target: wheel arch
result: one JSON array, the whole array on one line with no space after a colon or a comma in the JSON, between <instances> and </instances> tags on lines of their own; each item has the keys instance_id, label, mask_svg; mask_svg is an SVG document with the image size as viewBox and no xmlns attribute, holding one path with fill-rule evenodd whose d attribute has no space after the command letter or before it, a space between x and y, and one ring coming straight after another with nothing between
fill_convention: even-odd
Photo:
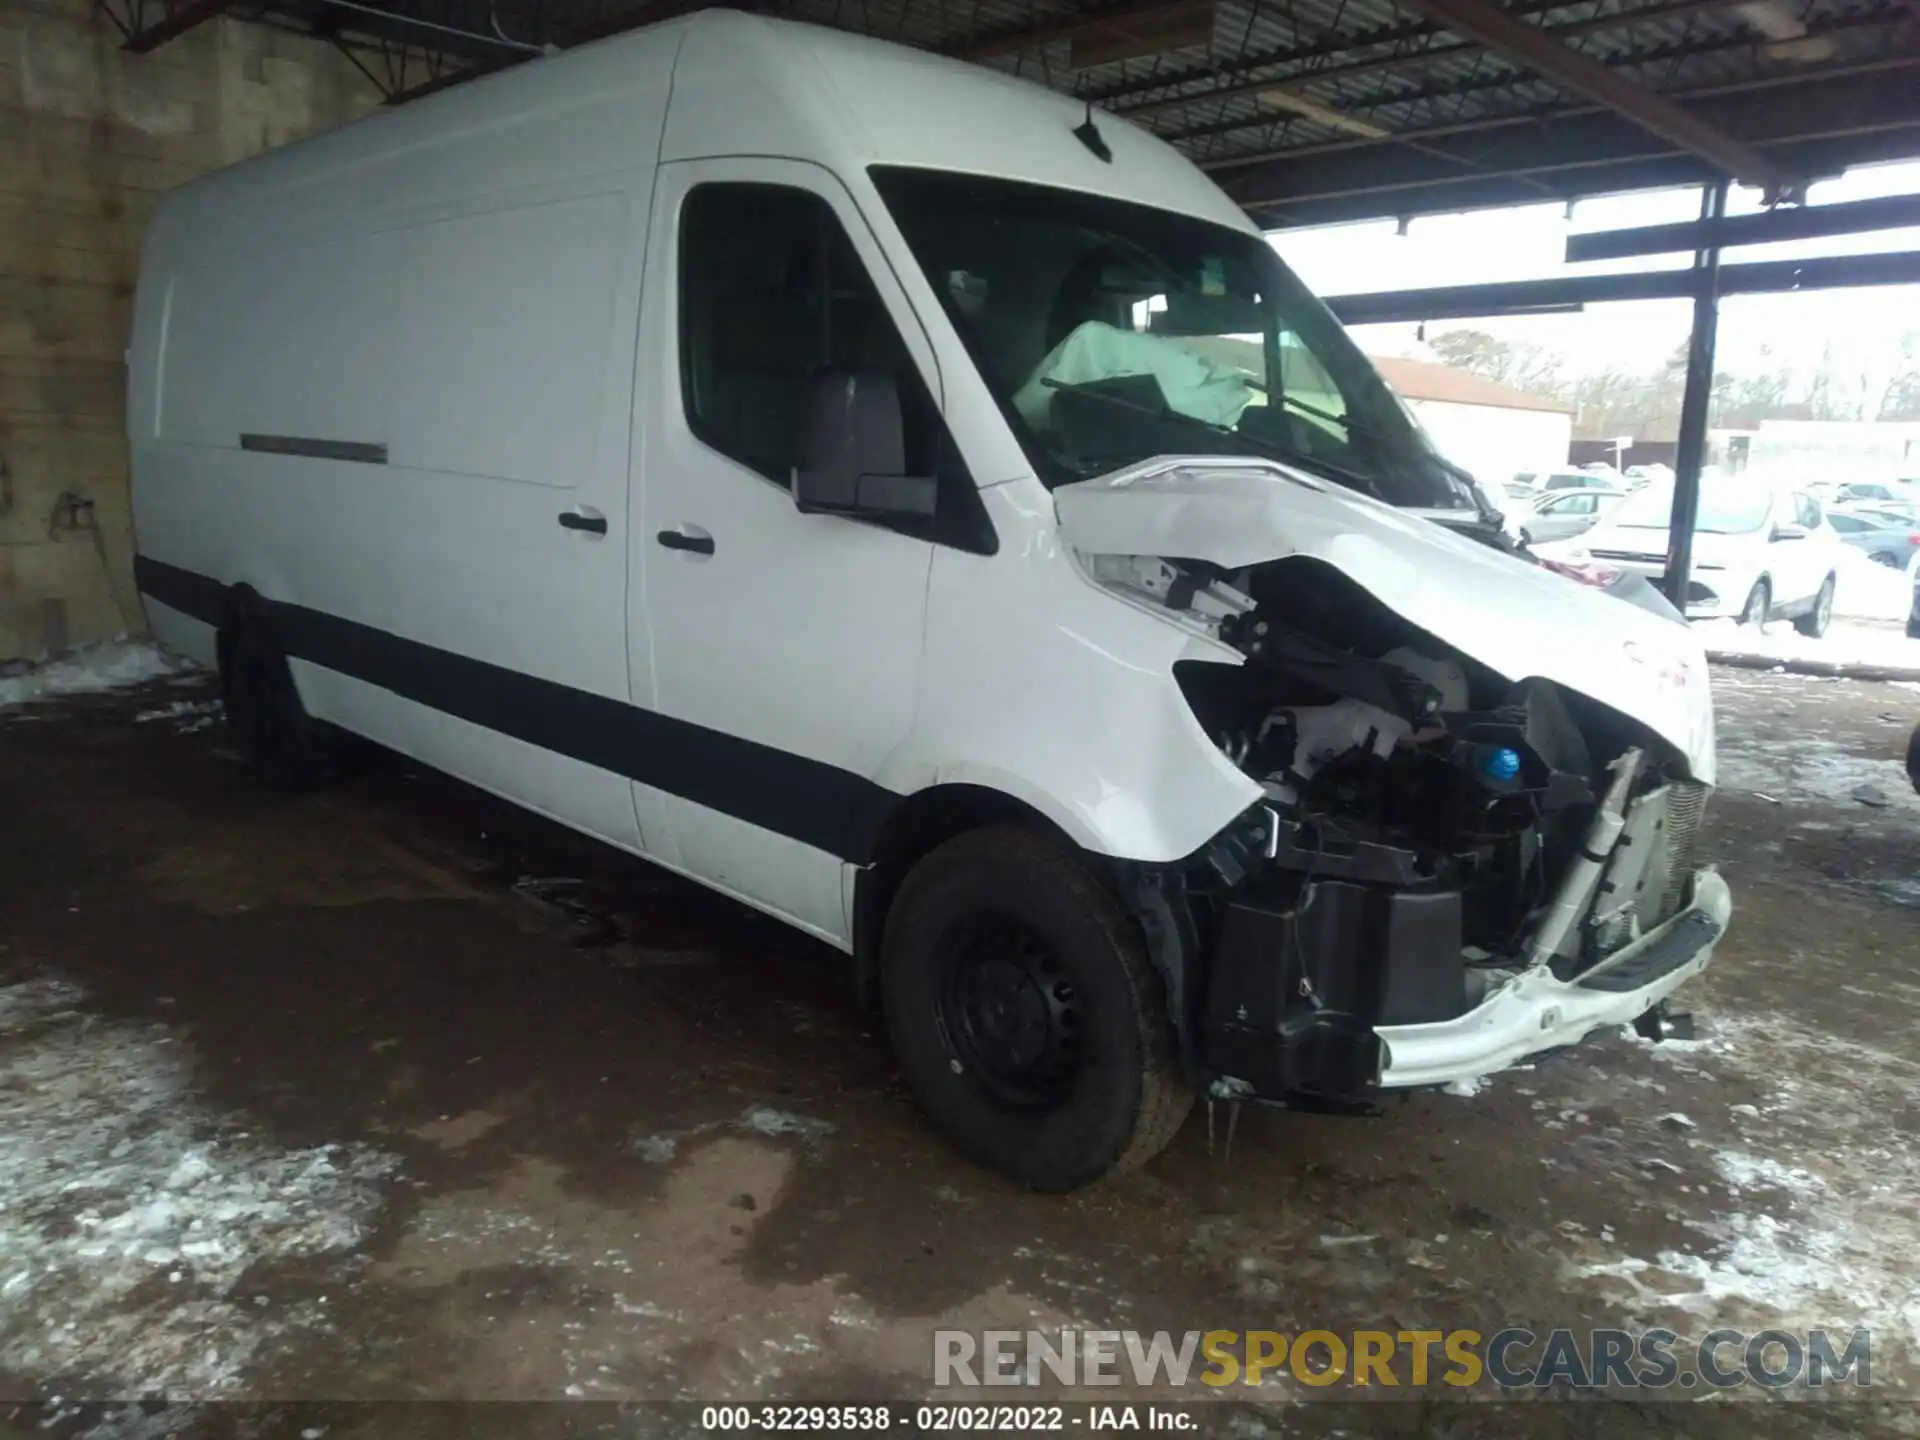
<instances>
[{"instance_id":1,"label":"wheel arch","mask_svg":"<svg viewBox=\"0 0 1920 1440\"><path fill-rule=\"evenodd\" d=\"M1072 837L1036 807L1003 791L977 784L949 783L928 787L903 798L890 809L878 832L867 864L856 872L853 897L852 930L855 982L862 1007L877 1013L879 1002L879 952L888 911L903 880L916 863L939 846L969 831L995 824L1021 824L1050 835L1075 853L1085 853Z\"/></svg>"},{"instance_id":2,"label":"wheel arch","mask_svg":"<svg viewBox=\"0 0 1920 1440\"><path fill-rule=\"evenodd\" d=\"M1138 928L1147 958L1160 981L1176 1055L1190 1080L1200 1076L1198 989L1205 973L1192 909L1172 867L1115 860L1088 850L1036 807L1004 791L976 784L946 783L909 795L890 811L879 832L868 865L855 872L852 912L854 978L860 1006L870 1014L879 1014L881 1003L880 951L888 912L899 887L916 863L944 843L970 831L996 824L1020 824L1051 837L1064 849L1081 857Z\"/></svg>"}]
</instances>

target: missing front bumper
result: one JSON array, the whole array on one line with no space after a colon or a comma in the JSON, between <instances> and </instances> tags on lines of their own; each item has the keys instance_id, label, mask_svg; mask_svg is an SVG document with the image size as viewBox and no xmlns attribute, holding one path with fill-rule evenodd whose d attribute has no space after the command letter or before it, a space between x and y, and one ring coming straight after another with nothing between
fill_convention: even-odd
<instances>
[{"instance_id":1,"label":"missing front bumper","mask_svg":"<svg viewBox=\"0 0 1920 1440\"><path fill-rule=\"evenodd\" d=\"M1629 1024L1707 966L1732 914L1730 891L1717 872L1705 868L1693 874L1690 902L1668 921L1574 979L1560 980L1544 965L1513 978L1464 1015L1443 1022L1381 1027L1375 1032L1387 1048L1380 1084L1389 1088L1437 1085L1492 1073L1539 1053L1576 1043L1599 1027Z\"/></svg>"}]
</instances>

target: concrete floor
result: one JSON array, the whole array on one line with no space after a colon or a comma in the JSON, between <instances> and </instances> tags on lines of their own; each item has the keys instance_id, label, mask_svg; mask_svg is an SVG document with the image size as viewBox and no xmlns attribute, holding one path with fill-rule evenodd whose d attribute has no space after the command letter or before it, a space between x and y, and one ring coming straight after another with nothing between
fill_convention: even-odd
<instances>
[{"instance_id":1,"label":"concrete floor","mask_svg":"<svg viewBox=\"0 0 1920 1440\"><path fill-rule=\"evenodd\" d=\"M1701 1019L1698 1042L1658 1047L1613 1033L1554 1063L1496 1076L1476 1093L1405 1096L1374 1121L1248 1110L1228 1156L1201 1113L1146 1170L1065 1198L1026 1194L956 1159L922 1124L831 953L739 908L391 758L328 793L291 801L252 790L224 750L201 679L0 710L0 1401L0 1433L158 1435L219 1419L225 1433L540 1433L628 1412L501 1406L477 1412L344 1406L364 1399L907 1399L927 1394L932 1330L1076 1325L1150 1330L1641 1325L1874 1328L1873 1392L1790 1405L1626 1403L1580 1406L1580 1434L1914 1434L1920 1302L1920 982L1911 935L1920 895L1920 808L1897 764L1920 701L1909 688L1718 671L1724 774L1704 846L1735 887L1736 921L1713 969L1682 995ZM1223 1433L1504 1435L1564 1425L1565 1406L1284 1403L1318 1393L1279 1377ZM72 1402L156 1395L278 1402L269 1410L146 1414Z\"/></svg>"}]
</instances>

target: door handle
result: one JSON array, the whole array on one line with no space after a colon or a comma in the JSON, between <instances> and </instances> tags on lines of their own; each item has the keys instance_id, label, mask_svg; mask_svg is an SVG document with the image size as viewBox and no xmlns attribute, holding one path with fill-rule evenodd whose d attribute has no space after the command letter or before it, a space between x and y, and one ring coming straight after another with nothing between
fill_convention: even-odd
<instances>
[{"instance_id":1,"label":"door handle","mask_svg":"<svg viewBox=\"0 0 1920 1440\"><path fill-rule=\"evenodd\" d=\"M560 525L565 529L603 536L608 533L608 523L603 514L583 508L564 511L557 516Z\"/></svg>"},{"instance_id":2,"label":"door handle","mask_svg":"<svg viewBox=\"0 0 1920 1440\"><path fill-rule=\"evenodd\" d=\"M666 548L710 556L715 552L715 542L709 534L690 534L677 530L663 530L657 533L657 541Z\"/></svg>"}]
</instances>

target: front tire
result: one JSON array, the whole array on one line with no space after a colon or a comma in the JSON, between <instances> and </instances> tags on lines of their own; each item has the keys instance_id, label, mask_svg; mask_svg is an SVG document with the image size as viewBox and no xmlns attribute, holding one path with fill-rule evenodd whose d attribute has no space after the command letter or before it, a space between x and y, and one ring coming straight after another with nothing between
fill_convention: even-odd
<instances>
[{"instance_id":1,"label":"front tire","mask_svg":"<svg viewBox=\"0 0 1920 1440\"><path fill-rule=\"evenodd\" d=\"M1825 634L1830 623L1835 589L1835 577L1830 573L1824 580L1809 611L1793 621L1794 627L1800 634L1809 638L1819 639Z\"/></svg>"},{"instance_id":2,"label":"front tire","mask_svg":"<svg viewBox=\"0 0 1920 1440\"><path fill-rule=\"evenodd\" d=\"M957 1150L1038 1190L1067 1191L1146 1161L1173 1138L1194 1098L1176 1064L1159 981L1147 960L1138 930L1097 876L1063 846L1023 826L993 826L962 835L929 853L909 872L888 912L882 949L882 975L888 1032L922 1109Z\"/></svg>"},{"instance_id":3,"label":"front tire","mask_svg":"<svg viewBox=\"0 0 1920 1440\"><path fill-rule=\"evenodd\" d=\"M270 625L261 616L245 615L236 621L229 641L221 646L220 679L229 737L253 775L271 788L290 792L307 789L325 781L332 773L335 747L328 732L305 711L284 652Z\"/></svg>"},{"instance_id":4,"label":"front tire","mask_svg":"<svg viewBox=\"0 0 1920 1440\"><path fill-rule=\"evenodd\" d=\"M1738 619L1739 624L1745 626L1763 627L1769 617L1771 606L1770 586L1767 579L1763 578L1756 581L1749 593Z\"/></svg>"}]
</instances>

